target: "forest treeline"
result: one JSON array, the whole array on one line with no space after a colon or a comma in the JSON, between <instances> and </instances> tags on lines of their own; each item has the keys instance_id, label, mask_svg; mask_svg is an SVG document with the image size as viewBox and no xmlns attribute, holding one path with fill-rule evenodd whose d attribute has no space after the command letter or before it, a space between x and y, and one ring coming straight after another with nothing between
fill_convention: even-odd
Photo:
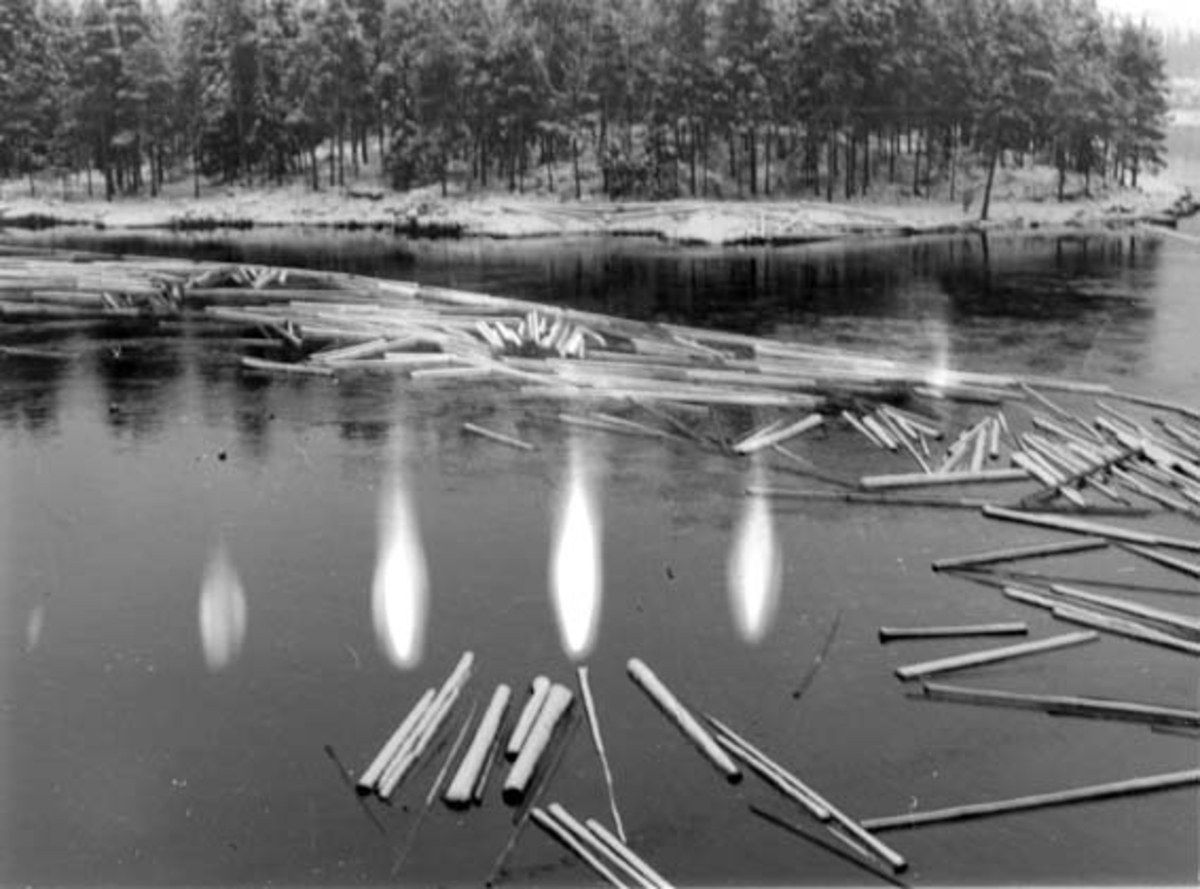
<instances>
[{"instance_id":1,"label":"forest treeline","mask_svg":"<svg viewBox=\"0 0 1200 889\"><path fill-rule=\"evenodd\" d=\"M534 172L579 195L589 174L609 197L779 193L853 197L883 180L920 194L973 168L993 174L997 162L1054 164L1061 188L1069 172L1136 185L1139 172L1160 163L1167 107L1162 41L1145 26L1103 15L1090 0L178 0L168 14L153 0L5 0L0 5L0 173L9 177L85 173L98 194L154 194L173 176L231 182L274 182L301 177L315 189L340 184L376 152L396 188L433 183L523 189Z\"/></svg>"}]
</instances>

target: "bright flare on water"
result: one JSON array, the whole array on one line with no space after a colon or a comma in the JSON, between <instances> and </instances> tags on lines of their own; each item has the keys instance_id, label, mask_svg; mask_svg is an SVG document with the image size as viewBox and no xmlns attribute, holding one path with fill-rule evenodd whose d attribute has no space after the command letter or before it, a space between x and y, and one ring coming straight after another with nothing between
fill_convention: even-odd
<instances>
[{"instance_id":1,"label":"bright flare on water","mask_svg":"<svg viewBox=\"0 0 1200 889\"><path fill-rule=\"evenodd\" d=\"M247 629L247 608L245 592L223 541L219 541L210 554L203 577L199 600L199 624L201 641L206 665L210 671L217 672L231 665L240 653Z\"/></svg>"},{"instance_id":2,"label":"bright flare on water","mask_svg":"<svg viewBox=\"0 0 1200 889\"><path fill-rule=\"evenodd\" d=\"M601 590L600 523L587 472L579 455L572 450L569 478L557 526L550 567L550 584L564 648L571 657L578 660L586 656L594 643L599 617Z\"/></svg>"},{"instance_id":3,"label":"bright flare on water","mask_svg":"<svg viewBox=\"0 0 1200 889\"><path fill-rule=\"evenodd\" d=\"M393 664L404 669L418 664L422 656L428 589L427 565L413 508L401 479L398 475L384 490L380 505L379 528L379 546L372 590L372 607L373 623L380 648Z\"/></svg>"},{"instance_id":4,"label":"bright flare on water","mask_svg":"<svg viewBox=\"0 0 1200 889\"><path fill-rule=\"evenodd\" d=\"M776 609L782 573L782 563L767 498L753 495L745 499L745 506L736 529L727 567L727 580L732 609L738 630L747 642L756 643L762 639L769 627ZM755 481L760 482L760 473L756 468Z\"/></svg>"}]
</instances>

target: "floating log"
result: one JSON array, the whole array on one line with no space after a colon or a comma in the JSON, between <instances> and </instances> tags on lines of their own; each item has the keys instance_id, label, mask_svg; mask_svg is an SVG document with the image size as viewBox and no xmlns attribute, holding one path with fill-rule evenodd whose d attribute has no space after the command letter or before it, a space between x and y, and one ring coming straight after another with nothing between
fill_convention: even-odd
<instances>
[{"instance_id":1,"label":"floating log","mask_svg":"<svg viewBox=\"0 0 1200 889\"><path fill-rule=\"evenodd\" d=\"M1026 471L1044 485L1048 490L1052 490L1078 506L1086 506L1086 502L1076 490L1064 485L1064 478L1044 461L1039 458L1034 454L1015 450L1011 455L1012 462Z\"/></svg>"},{"instance_id":2,"label":"floating log","mask_svg":"<svg viewBox=\"0 0 1200 889\"><path fill-rule=\"evenodd\" d=\"M539 761L552 740L556 727L572 706L575 697L570 690L561 684L553 684L547 693L546 699L529 732L528 736L506 778L502 793L504 800L511 805L520 803L527 791Z\"/></svg>"},{"instance_id":3,"label":"floating log","mask_svg":"<svg viewBox=\"0 0 1200 889\"><path fill-rule=\"evenodd\" d=\"M1108 393L1113 397L1141 405L1175 412L1196 420L1200 421L1200 411L1192 407L1175 402L1143 396L1132 393L1120 391L1113 391Z\"/></svg>"},{"instance_id":4,"label":"floating log","mask_svg":"<svg viewBox=\"0 0 1200 889\"><path fill-rule=\"evenodd\" d=\"M652 889L672 889L672 884L663 877L621 840L610 832L605 826L595 819L587 819L585 826L595 839L614 856L620 858Z\"/></svg>"},{"instance_id":5,"label":"floating log","mask_svg":"<svg viewBox=\"0 0 1200 889\"><path fill-rule=\"evenodd\" d=\"M963 820L1004 813L1174 788L1200 783L1200 768L1165 774L1125 780L1062 791L1039 794L998 801L965 805L937 810L913 811L897 815L868 819L863 822L864 827L873 830L884 830Z\"/></svg>"},{"instance_id":6,"label":"floating log","mask_svg":"<svg viewBox=\"0 0 1200 889\"><path fill-rule=\"evenodd\" d=\"M293 363L273 361L247 356L243 356L240 361L242 366L251 370L321 376L331 376L335 373L331 367L305 363Z\"/></svg>"},{"instance_id":7,"label":"floating log","mask_svg":"<svg viewBox=\"0 0 1200 889\"><path fill-rule=\"evenodd\" d=\"M1104 525L1075 518L1020 511L991 505L982 508L984 515L990 518L1055 529L1071 533L1103 537L1109 539L1150 546L1159 546L1200 552L1200 541L1192 541L1149 533L1139 532L1117 526Z\"/></svg>"},{"instance_id":8,"label":"floating log","mask_svg":"<svg viewBox=\"0 0 1200 889\"><path fill-rule=\"evenodd\" d=\"M357 790L362 796L371 793L385 769L408 739L416 725L421 721L425 713L434 700L436 692L433 688L429 688L409 712L362 774L357 783Z\"/></svg>"},{"instance_id":9,"label":"floating log","mask_svg":"<svg viewBox=\"0 0 1200 889\"><path fill-rule=\"evenodd\" d=\"M868 427L861 422L859 418L849 411L843 410L841 416L856 430L877 447L882 449L886 449L884 442Z\"/></svg>"},{"instance_id":10,"label":"floating log","mask_svg":"<svg viewBox=\"0 0 1200 889\"><path fill-rule=\"evenodd\" d=\"M705 716L718 732L717 741L733 755L739 759L784 795L800 805L820 821L829 821L832 817L828 809L816 800L798 778L710 714Z\"/></svg>"},{"instance_id":11,"label":"floating log","mask_svg":"<svg viewBox=\"0 0 1200 889\"><path fill-rule=\"evenodd\" d=\"M1200 564L1170 556L1146 547L1133 544L1124 544L1123 548L1155 563L1191 577L1200 579Z\"/></svg>"},{"instance_id":12,"label":"floating log","mask_svg":"<svg viewBox=\"0 0 1200 889\"><path fill-rule=\"evenodd\" d=\"M752 485L745 488L746 495L790 499L805 499L835 501L859 504L977 510L993 504L991 500L980 498L946 498L916 495L893 495L860 491L833 491L813 489L797 489ZM1096 515L1147 516L1148 510L1132 507L1114 507L1090 505L1084 510L1073 506L1051 507L1042 507L1043 512L1049 508L1061 513ZM846 483L835 478L801 470L792 470L836 483Z\"/></svg>"},{"instance_id":13,"label":"floating log","mask_svg":"<svg viewBox=\"0 0 1200 889\"><path fill-rule=\"evenodd\" d=\"M851 818L794 775L772 761L731 729L709 715L708 719L718 728L722 740L747 754L752 754L758 764L768 767L787 786L796 792L790 796L819 818L834 821L871 854L886 862L897 872L904 870L907 864L904 858L868 832L861 823Z\"/></svg>"},{"instance_id":14,"label":"floating log","mask_svg":"<svg viewBox=\"0 0 1200 889\"><path fill-rule=\"evenodd\" d=\"M888 431L877 419L870 415L865 415L861 417L861 422L885 448L891 451L898 450L899 445L895 438Z\"/></svg>"},{"instance_id":15,"label":"floating log","mask_svg":"<svg viewBox=\"0 0 1200 889\"><path fill-rule=\"evenodd\" d=\"M509 685L499 684L496 689L454 777L442 798L449 806L457 808L465 807L473 801L475 791L489 759L511 696Z\"/></svg>"},{"instance_id":16,"label":"floating log","mask_svg":"<svg viewBox=\"0 0 1200 889\"><path fill-rule=\"evenodd\" d=\"M1022 468L983 470L979 472L945 473L928 474L922 473L865 476L860 479L860 485L867 490L886 490L893 489L988 483L1005 483L1024 480L1030 474Z\"/></svg>"},{"instance_id":17,"label":"floating log","mask_svg":"<svg viewBox=\"0 0 1200 889\"><path fill-rule=\"evenodd\" d=\"M1003 622L1001 623L950 626L897 628L899 627L880 627L877 635L882 643L895 640L941 638L1024 635L1028 633L1028 626L1022 622Z\"/></svg>"},{"instance_id":18,"label":"floating log","mask_svg":"<svg viewBox=\"0 0 1200 889\"><path fill-rule=\"evenodd\" d=\"M618 889L630 889L629 885L614 873L612 869L590 848L583 843L564 825L540 807L536 807L531 810L535 823L586 864L603 879Z\"/></svg>"},{"instance_id":19,"label":"floating log","mask_svg":"<svg viewBox=\"0 0 1200 889\"><path fill-rule=\"evenodd\" d=\"M1054 607L1052 612L1055 617L1067 621L1178 651L1195 656L1200 656L1200 643L1191 642L1161 631L1146 626L1133 620L1105 615L1073 605L1061 604Z\"/></svg>"},{"instance_id":20,"label":"floating log","mask_svg":"<svg viewBox=\"0 0 1200 889\"><path fill-rule=\"evenodd\" d=\"M533 444L478 425L470 422L464 422L462 426L463 430L522 450L531 451L535 449Z\"/></svg>"},{"instance_id":21,"label":"floating log","mask_svg":"<svg viewBox=\"0 0 1200 889\"><path fill-rule=\"evenodd\" d=\"M377 782L377 792L381 799L387 800L413 765L422 754L448 715L470 676L474 661L474 653L468 650L462 656L409 736Z\"/></svg>"},{"instance_id":22,"label":"floating log","mask_svg":"<svg viewBox=\"0 0 1200 889\"><path fill-rule=\"evenodd\" d=\"M627 664L627 670L631 678L650 698L661 711L731 784L741 780L741 773L737 766L717 743L712 736L678 700L643 661L633 657Z\"/></svg>"},{"instance_id":23,"label":"floating log","mask_svg":"<svg viewBox=\"0 0 1200 889\"><path fill-rule=\"evenodd\" d=\"M895 672L903 680L908 680L993 663L1095 641L1100 637L1094 632L1076 632L1015 645L938 659L897 668Z\"/></svg>"},{"instance_id":24,"label":"floating log","mask_svg":"<svg viewBox=\"0 0 1200 889\"><path fill-rule=\"evenodd\" d=\"M547 695L551 686L550 680L542 675L537 675L531 683L531 693L510 736L505 753L507 759L511 761L516 759L527 738L539 712L544 704Z\"/></svg>"},{"instance_id":25,"label":"floating log","mask_svg":"<svg viewBox=\"0 0 1200 889\"><path fill-rule=\"evenodd\" d=\"M733 449L739 453L748 454L785 441L821 425L825 421L822 415L814 413L809 415L798 421L764 433L757 434L750 440L744 440L734 445Z\"/></svg>"},{"instance_id":26,"label":"floating log","mask_svg":"<svg viewBox=\"0 0 1200 889\"><path fill-rule=\"evenodd\" d=\"M922 690L926 697L936 700L1041 711L1057 715L1071 715L1129 721L1153 724L1200 727L1200 711L1182 709L1148 704L1078 696L1030 694L988 689L981 689L934 683L923 683Z\"/></svg>"},{"instance_id":27,"label":"floating log","mask_svg":"<svg viewBox=\"0 0 1200 889\"><path fill-rule=\"evenodd\" d=\"M1078 540L1026 546L935 560L932 564L933 571L970 567L1058 555L1083 552L1108 547L1108 539L1101 537L1089 537Z\"/></svg>"},{"instance_id":28,"label":"floating log","mask_svg":"<svg viewBox=\"0 0 1200 889\"><path fill-rule=\"evenodd\" d=\"M1155 608L1115 597L1093 593L1063 584L1051 584L1050 589L1057 595L1092 605L1096 605L1140 619L1147 620L1170 627L1175 631L1186 633L1194 638L1200 635L1200 619L1176 612Z\"/></svg>"},{"instance_id":29,"label":"floating log","mask_svg":"<svg viewBox=\"0 0 1200 889\"><path fill-rule=\"evenodd\" d=\"M547 812L561 824L583 846L587 848L604 861L613 867L614 871L640 889L653 889L653 884L625 858L599 839L597 835L588 829L572 815L559 803L555 802L546 807Z\"/></svg>"}]
</instances>

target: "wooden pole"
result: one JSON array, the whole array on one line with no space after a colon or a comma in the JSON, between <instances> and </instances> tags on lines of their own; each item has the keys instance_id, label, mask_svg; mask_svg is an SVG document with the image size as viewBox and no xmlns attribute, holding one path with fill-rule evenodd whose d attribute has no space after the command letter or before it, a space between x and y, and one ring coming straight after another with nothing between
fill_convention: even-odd
<instances>
[{"instance_id":1,"label":"wooden pole","mask_svg":"<svg viewBox=\"0 0 1200 889\"><path fill-rule=\"evenodd\" d=\"M464 808L472 802L475 789L493 750L511 695L510 686L501 683L496 689L471 742L452 780L443 797L444 802L452 808Z\"/></svg>"},{"instance_id":2,"label":"wooden pole","mask_svg":"<svg viewBox=\"0 0 1200 889\"><path fill-rule=\"evenodd\" d=\"M878 631L879 640L885 643L892 640L914 639L1025 635L1029 630L1024 622L1005 622L989 624L930 627L915 627L909 628L881 627Z\"/></svg>"},{"instance_id":3,"label":"wooden pole","mask_svg":"<svg viewBox=\"0 0 1200 889\"><path fill-rule=\"evenodd\" d=\"M612 777L599 725L598 718L588 676L587 665L580 665L577 669L579 685L594 744L601 764L614 824L622 842L627 842L622 821L616 803Z\"/></svg>"},{"instance_id":4,"label":"wooden pole","mask_svg":"<svg viewBox=\"0 0 1200 889\"><path fill-rule=\"evenodd\" d=\"M1047 695L1020 693L989 689L970 688L936 683L922 683L923 694L929 699L992 706L1036 710L1058 715L1072 715L1159 724L1193 727L1200 727L1200 711L1182 709L1132 702L1095 698L1061 695Z\"/></svg>"},{"instance_id":5,"label":"wooden pole","mask_svg":"<svg viewBox=\"0 0 1200 889\"><path fill-rule=\"evenodd\" d=\"M982 565L1082 552L1103 548L1108 545L1107 539L1100 537L1090 537L1077 540L1027 546L935 560L931 565L934 571L968 567L976 567Z\"/></svg>"},{"instance_id":6,"label":"wooden pole","mask_svg":"<svg viewBox=\"0 0 1200 889\"><path fill-rule=\"evenodd\" d=\"M390 762L408 739L416 725L421 721L425 713L434 700L436 692L433 688L429 688L413 707L362 774L357 782L356 789L360 795L367 795L373 791L377 782Z\"/></svg>"},{"instance_id":7,"label":"wooden pole","mask_svg":"<svg viewBox=\"0 0 1200 889\"><path fill-rule=\"evenodd\" d=\"M978 817L1146 792L1169 789L1200 783L1200 768L1147 777L1130 779L1068 790L1032 795L999 801L971 804L937 810L917 811L865 820L862 825L872 830L884 830L963 820Z\"/></svg>"},{"instance_id":8,"label":"wooden pole","mask_svg":"<svg viewBox=\"0 0 1200 889\"><path fill-rule=\"evenodd\" d=\"M538 763L550 743L557 725L573 704L574 696L570 690L561 684L553 684L549 690L545 701L516 760L513 764L506 778L502 793L504 800L511 805L519 803L527 791Z\"/></svg>"},{"instance_id":9,"label":"wooden pole","mask_svg":"<svg viewBox=\"0 0 1200 889\"><path fill-rule=\"evenodd\" d=\"M541 674L532 679L531 693L511 734L506 749L506 758L511 761L516 759L525 742L538 714L543 706L551 685L549 679Z\"/></svg>"},{"instance_id":10,"label":"wooden pole","mask_svg":"<svg viewBox=\"0 0 1200 889\"><path fill-rule=\"evenodd\" d=\"M734 445L733 449L739 453L748 454L782 442L822 425L824 418L821 414L813 413L800 420L769 432L753 436L750 440L744 440Z\"/></svg>"},{"instance_id":11,"label":"wooden pole","mask_svg":"<svg viewBox=\"0 0 1200 889\"><path fill-rule=\"evenodd\" d=\"M731 784L741 780L741 771L714 739L658 678L645 663L634 657L627 662L627 670L631 678L649 697L660 710L726 778Z\"/></svg>"},{"instance_id":12,"label":"wooden pole","mask_svg":"<svg viewBox=\"0 0 1200 889\"><path fill-rule=\"evenodd\" d=\"M1200 644L1186 640L1146 626L1130 619L1113 617L1072 605L1063 604L1054 606L1052 613L1056 618L1123 636L1200 657Z\"/></svg>"},{"instance_id":13,"label":"wooden pole","mask_svg":"<svg viewBox=\"0 0 1200 889\"><path fill-rule=\"evenodd\" d=\"M907 680L1011 659L1051 650L1092 642L1100 638L1096 632L1076 632L1020 644L944 658L901 667L894 672L903 680Z\"/></svg>"}]
</instances>

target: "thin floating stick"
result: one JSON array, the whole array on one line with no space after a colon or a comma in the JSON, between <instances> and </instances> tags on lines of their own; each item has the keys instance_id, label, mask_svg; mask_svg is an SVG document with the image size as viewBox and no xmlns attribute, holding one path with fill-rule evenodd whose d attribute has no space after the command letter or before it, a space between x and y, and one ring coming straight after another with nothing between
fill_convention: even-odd
<instances>
[{"instance_id":1,"label":"thin floating stick","mask_svg":"<svg viewBox=\"0 0 1200 889\"><path fill-rule=\"evenodd\" d=\"M326 376L331 376L335 373L332 368L315 364L303 363L287 363L255 358L248 356L242 356L241 361L242 366L252 370Z\"/></svg>"},{"instance_id":2,"label":"thin floating stick","mask_svg":"<svg viewBox=\"0 0 1200 889\"><path fill-rule=\"evenodd\" d=\"M952 626L900 628L894 627L882 627L877 631L881 642L906 639L950 638L963 637L1024 635L1029 631L1027 625L1022 622L1005 622L1001 623Z\"/></svg>"},{"instance_id":3,"label":"thin floating stick","mask_svg":"<svg viewBox=\"0 0 1200 889\"><path fill-rule=\"evenodd\" d=\"M1056 618L1123 636L1200 657L1200 644L1186 640L1162 631L1151 628L1128 618L1113 617L1073 605L1063 604L1053 606L1052 613Z\"/></svg>"},{"instance_id":4,"label":"thin floating stick","mask_svg":"<svg viewBox=\"0 0 1200 889\"><path fill-rule=\"evenodd\" d=\"M1083 539L1013 548L935 560L932 564L932 570L937 571L978 566L1087 551L1104 548L1108 545L1107 539L1100 537L1089 537Z\"/></svg>"},{"instance_id":5,"label":"thin floating stick","mask_svg":"<svg viewBox=\"0 0 1200 889\"><path fill-rule=\"evenodd\" d=\"M873 830L884 830L963 820L997 814L1168 789L1200 783L1200 768L1125 780L1062 791L1039 794L998 801L964 805L955 807L867 819L862 825Z\"/></svg>"},{"instance_id":6,"label":"thin floating stick","mask_svg":"<svg viewBox=\"0 0 1200 889\"><path fill-rule=\"evenodd\" d=\"M1075 696L1030 694L923 682L922 691L926 698L936 700L1041 711L1056 715L1070 715L1189 727L1200 727L1200 711L1182 709L1141 703Z\"/></svg>"},{"instance_id":7,"label":"thin floating stick","mask_svg":"<svg viewBox=\"0 0 1200 889\"><path fill-rule=\"evenodd\" d=\"M587 665L579 665L577 672L581 693L594 744L601 764L615 827L622 842L627 842L623 825L616 802L612 776L601 734L596 710L588 677Z\"/></svg>"},{"instance_id":8,"label":"thin floating stick","mask_svg":"<svg viewBox=\"0 0 1200 889\"><path fill-rule=\"evenodd\" d=\"M741 780L741 773L737 766L704 728L659 679L643 661L633 657L627 664L627 670L631 678L649 697L660 710L726 778L731 784Z\"/></svg>"},{"instance_id":9,"label":"thin floating stick","mask_svg":"<svg viewBox=\"0 0 1200 889\"><path fill-rule=\"evenodd\" d=\"M894 672L902 681L1011 659L1037 653L1091 642L1098 639L1099 635L1094 632L1076 632L1025 643L934 660L901 667Z\"/></svg>"},{"instance_id":10,"label":"thin floating stick","mask_svg":"<svg viewBox=\"0 0 1200 889\"><path fill-rule=\"evenodd\" d=\"M531 451L535 449L533 444L478 425L470 422L465 422L461 425L464 431L524 450Z\"/></svg>"}]
</instances>

